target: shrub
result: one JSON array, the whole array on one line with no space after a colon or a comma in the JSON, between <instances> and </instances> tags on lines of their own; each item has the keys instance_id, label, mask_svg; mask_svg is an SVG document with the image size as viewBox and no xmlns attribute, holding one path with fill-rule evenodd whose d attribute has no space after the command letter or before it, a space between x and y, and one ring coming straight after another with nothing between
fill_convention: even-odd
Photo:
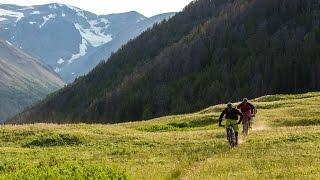
<instances>
[{"instance_id":1,"label":"shrub","mask_svg":"<svg viewBox=\"0 0 320 180\"><path fill-rule=\"evenodd\" d=\"M85 139L84 138L83 136L71 134L44 134L46 135L41 135L37 137L36 137L29 142L24 145L24 147L29 147L36 146L40 147L59 146L70 146L83 144Z\"/></svg>"}]
</instances>

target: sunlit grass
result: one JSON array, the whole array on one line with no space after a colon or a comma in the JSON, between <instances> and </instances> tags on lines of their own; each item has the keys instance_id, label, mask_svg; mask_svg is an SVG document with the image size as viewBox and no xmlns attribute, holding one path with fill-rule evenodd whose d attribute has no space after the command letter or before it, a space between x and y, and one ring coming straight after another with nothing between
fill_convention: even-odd
<instances>
[{"instance_id":1,"label":"sunlit grass","mask_svg":"<svg viewBox=\"0 0 320 180\"><path fill-rule=\"evenodd\" d=\"M232 151L227 146L224 129L217 127L217 118L225 105L219 105L208 108L197 113L157 118L153 120L112 125L88 125L84 124L68 125L42 124L13 126L5 125L0 128L0 179L86 179L90 177L98 179L179 179L247 179L270 178L299 179L319 179L320 173L320 93L309 93L298 95L279 95L262 97L252 101L258 108L258 114L255 119L253 128L248 138L242 138L240 146Z\"/></svg>"}]
</instances>

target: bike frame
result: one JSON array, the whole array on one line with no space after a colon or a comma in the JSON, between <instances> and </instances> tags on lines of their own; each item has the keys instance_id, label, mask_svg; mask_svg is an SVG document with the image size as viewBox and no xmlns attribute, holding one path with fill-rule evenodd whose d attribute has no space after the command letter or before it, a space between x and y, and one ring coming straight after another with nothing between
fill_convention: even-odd
<instances>
[{"instance_id":1,"label":"bike frame","mask_svg":"<svg viewBox=\"0 0 320 180\"><path fill-rule=\"evenodd\" d=\"M228 126L227 128L226 126L227 133L227 137L230 147L233 148L236 146L236 141L235 132L232 126Z\"/></svg>"}]
</instances>

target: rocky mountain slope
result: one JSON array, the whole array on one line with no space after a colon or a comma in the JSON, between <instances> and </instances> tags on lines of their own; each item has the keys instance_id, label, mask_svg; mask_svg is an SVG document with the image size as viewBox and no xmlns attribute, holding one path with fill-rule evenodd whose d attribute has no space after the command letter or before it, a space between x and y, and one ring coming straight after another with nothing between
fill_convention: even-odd
<instances>
[{"instance_id":1,"label":"rocky mountain slope","mask_svg":"<svg viewBox=\"0 0 320 180\"><path fill-rule=\"evenodd\" d=\"M115 51L129 40L135 37L155 23L159 22L172 16L175 13L168 13L153 17L148 18L136 12L131 12L118 14L102 15L98 15L80 9L75 7L56 3L43 5L33 6L21 6L0 4L0 36L22 50L50 65L54 70L62 76L64 80L69 82L73 81L75 77L82 75L88 72L102 60L107 59L111 53Z\"/></svg>"},{"instance_id":2,"label":"rocky mountain slope","mask_svg":"<svg viewBox=\"0 0 320 180\"><path fill-rule=\"evenodd\" d=\"M0 40L0 105L0 121L2 121L9 117L14 115L41 98L57 89L62 87L64 83L57 74L41 62L37 60L13 46L8 42Z\"/></svg>"}]
</instances>

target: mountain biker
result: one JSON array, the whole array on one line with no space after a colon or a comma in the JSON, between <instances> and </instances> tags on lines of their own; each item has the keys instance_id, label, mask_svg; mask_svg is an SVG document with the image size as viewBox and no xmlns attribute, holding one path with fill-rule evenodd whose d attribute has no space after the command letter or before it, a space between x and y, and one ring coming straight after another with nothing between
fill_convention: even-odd
<instances>
[{"instance_id":1,"label":"mountain biker","mask_svg":"<svg viewBox=\"0 0 320 180\"><path fill-rule=\"evenodd\" d=\"M227 108L223 110L219 118L219 127L223 127L222 124L222 120L225 115L226 123L226 128L230 126L232 126L235 132L236 140L236 146L238 143L238 133L239 129L238 124L242 123L241 122L240 120L238 123L238 116L242 116L243 115L240 111L235 108L233 108L232 103L228 103L227 106Z\"/></svg>"},{"instance_id":2,"label":"mountain biker","mask_svg":"<svg viewBox=\"0 0 320 180\"><path fill-rule=\"evenodd\" d=\"M250 129L251 127L251 121L252 117L256 114L256 110L255 106L250 103L249 103L247 98L243 98L243 100L237 107L237 109L240 109L244 116L241 117L240 121L244 120L242 119L246 117L248 118Z\"/></svg>"}]
</instances>

